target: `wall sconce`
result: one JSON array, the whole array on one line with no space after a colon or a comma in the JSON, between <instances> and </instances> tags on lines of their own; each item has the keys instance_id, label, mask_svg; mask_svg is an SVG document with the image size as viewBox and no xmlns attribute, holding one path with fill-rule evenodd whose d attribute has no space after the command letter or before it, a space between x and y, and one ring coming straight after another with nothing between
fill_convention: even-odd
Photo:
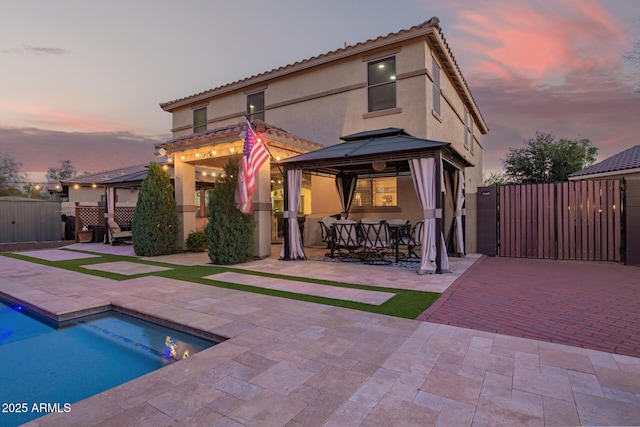
<instances>
[{"instance_id":1,"label":"wall sconce","mask_svg":"<svg viewBox=\"0 0 640 427\"><path fill-rule=\"evenodd\" d=\"M210 154L215 156L216 154L216 150L212 150L211 152L212 153Z\"/></svg>"},{"instance_id":2,"label":"wall sconce","mask_svg":"<svg viewBox=\"0 0 640 427\"><path fill-rule=\"evenodd\" d=\"M230 150L231 153L234 153L235 152L235 148L233 147L231 147Z\"/></svg>"}]
</instances>

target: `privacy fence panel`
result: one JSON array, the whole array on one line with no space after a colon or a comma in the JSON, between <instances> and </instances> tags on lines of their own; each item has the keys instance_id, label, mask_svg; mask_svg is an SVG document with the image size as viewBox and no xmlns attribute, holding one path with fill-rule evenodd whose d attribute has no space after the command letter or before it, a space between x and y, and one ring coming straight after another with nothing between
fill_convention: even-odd
<instances>
[{"instance_id":1,"label":"privacy fence panel","mask_svg":"<svg viewBox=\"0 0 640 427\"><path fill-rule=\"evenodd\" d=\"M606 261L624 261L624 180L599 180L545 184L505 185L499 187L498 208L499 256L514 257Z\"/></svg>"}]
</instances>

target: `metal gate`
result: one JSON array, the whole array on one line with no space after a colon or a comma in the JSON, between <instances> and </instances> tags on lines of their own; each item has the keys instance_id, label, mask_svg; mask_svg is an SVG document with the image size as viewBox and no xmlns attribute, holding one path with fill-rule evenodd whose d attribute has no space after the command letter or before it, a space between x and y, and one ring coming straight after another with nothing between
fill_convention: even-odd
<instances>
[{"instance_id":1,"label":"metal gate","mask_svg":"<svg viewBox=\"0 0 640 427\"><path fill-rule=\"evenodd\" d=\"M499 188L498 212L499 256L514 257L602 261L624 261L624 179L611 180L583 181L545 184L506 185Z\"/></svg>"}]
</instances>

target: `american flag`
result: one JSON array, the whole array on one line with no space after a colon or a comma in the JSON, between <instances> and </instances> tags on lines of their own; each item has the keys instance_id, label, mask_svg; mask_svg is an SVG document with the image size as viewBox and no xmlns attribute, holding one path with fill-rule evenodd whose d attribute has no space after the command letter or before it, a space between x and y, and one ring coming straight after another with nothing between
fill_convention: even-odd
<instances>
[{"instance_id":1,"label":"american flag","mask_svg":"<svg viewBox=\"0 0 640 427\"><path fill-rule=\"evenodd\" d=\"M243 213L247 214L251 212L253 208L252 199L252 195L256 187L256 177L260 168L269 157L269 153L260 139L253 129L249 121L247 120L242 163L242 172L239 178L238 184L240 191L240 204L239 208Z\"/></svg>"}]
</instances>

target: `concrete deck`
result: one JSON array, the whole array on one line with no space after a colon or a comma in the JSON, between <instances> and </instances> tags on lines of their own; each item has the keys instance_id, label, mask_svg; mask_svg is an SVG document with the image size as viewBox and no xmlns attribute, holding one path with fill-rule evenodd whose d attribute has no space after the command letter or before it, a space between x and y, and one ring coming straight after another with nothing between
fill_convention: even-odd
<instances>
[{"instance_id":1,"label":"concrete deck","mask_svg":"<svg viewBox=\"0 0 640 427\"><path fill-rule=\"evenodd\" d=\"M440 324L404 319L149 276L117 281L86 275L4 257L0 261L0 291L57 314L108 303L211 332L230 339L194 356L74 404L70 413L49 415L29 423L34 426L87 425L281 426L416 425L640 425L640 358ZM420 276L402 269L317 262L282 262L271 259L247 264L243 268L349 282L356 279L388 288L392 280L411 289L447 288L464 270L459 263L452 275ZM185 255L173 255L184 264L201 262ZM101 245L110 251L129 249ZM90 246L82 245L78 249L89 250Z\"/></svg>"}]
</instances>

